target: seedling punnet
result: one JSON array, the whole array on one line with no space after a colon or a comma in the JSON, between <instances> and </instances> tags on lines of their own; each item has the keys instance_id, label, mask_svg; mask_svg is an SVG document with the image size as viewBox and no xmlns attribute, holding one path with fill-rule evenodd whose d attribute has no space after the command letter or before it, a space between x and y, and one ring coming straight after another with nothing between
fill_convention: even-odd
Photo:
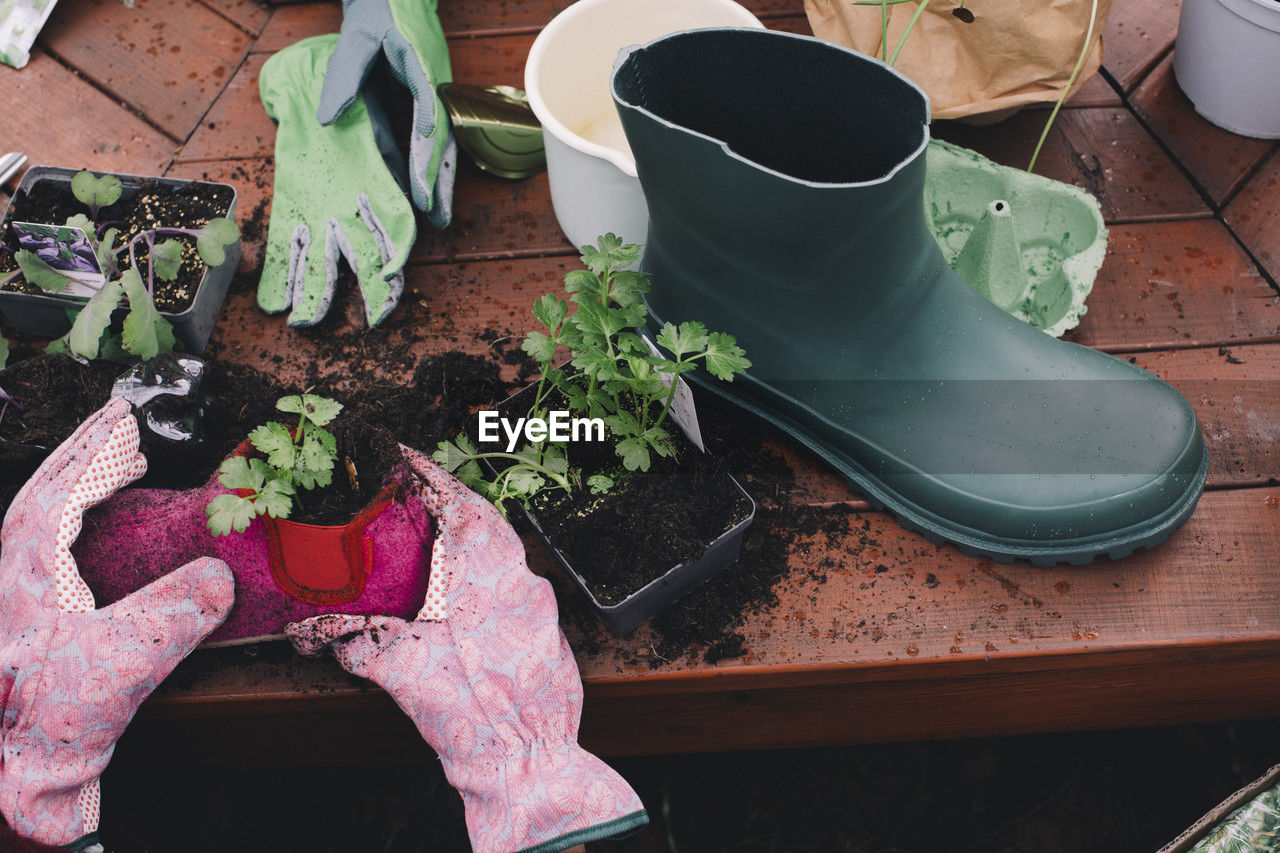
<instances>
[{"instance_id":1,"label":"seedling punnet","mask_svg":"<svg viewBox=\"0 0 1280 853\"><path fill-rule=\"evenodd\" d=\"M481 443L491 443L500 441L499 426L507 438L506 453L512 453L518 448L522 435L524 440L537 445L549 439L557 444L571 441L604 441L606 435L604 419L599 417L573 417L567 410L551 410L546 418L533 416L518 418L513 422L495 410L485 410L478 413L478 438Z\"/></svg>"}]
</instances>

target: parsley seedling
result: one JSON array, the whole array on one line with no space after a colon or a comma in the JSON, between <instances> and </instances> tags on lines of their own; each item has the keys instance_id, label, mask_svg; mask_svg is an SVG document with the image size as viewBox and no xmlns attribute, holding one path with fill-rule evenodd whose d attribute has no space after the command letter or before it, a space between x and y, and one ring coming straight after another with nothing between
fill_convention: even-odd
<instances>
[{"instance_id":1,"label":"parsley seedling","mask_svg":"<svg viewBox=\"0 0 1280 853\"><path fill-rule=\"evenodd\" d=\"M336 438L325 428L344 407L335 401L310 394L282 397L277 403L277 410L298 414L298 426L291 430L279 422L270 422L253 430L249 435L255 449L265 455L265 459L233 456L225 460L219 468L219 481L225 488L248 491L249 495L225 494L214 497L206 508L208 528L216 535L227 535L232 531L243 532L257 515L268 515L280 519L289 517L296 503L301 504L301 491L325 487L331 483L336 454Z\"/></svg>"},{"instance_id":2,"label":"parsley seedling","mask_svg":"<svg viewBox=\"0 0 1280 853\"><path fill-rule=\"evenodd\" d=\"M573 412L604 420L625 473L650 470L653 453L666 458L676 451L667 423L680 375L699 368L726 382L751 365L731 335L708 331L701 322L664 323L655 340L668 354L655 354L634 329L644 326L649 313L642 296L649 290L647 275L630 270L642 248L608 233L580 251L585 269L572 270L563 279L567 300L548 292L535 302L532 313L541 328L530 332L521 348L539 364L540 376L528 418L545 418L556 391ZM562 448L550 443L527 444L515 454L478 451L463 435L442 443L432 457L502 509L502 500L516 498L528 506L531 498L544 488L558 487L571 492L581 482L581 472L570 470ZM486 481L476 460L483 458L513 461L494 481ZM603 494L615 485L614 478L597 473L586 480L592 494ZM558 346L565 346L571 354L572 373L553 366Z\"/></svg>"}]
</instances>

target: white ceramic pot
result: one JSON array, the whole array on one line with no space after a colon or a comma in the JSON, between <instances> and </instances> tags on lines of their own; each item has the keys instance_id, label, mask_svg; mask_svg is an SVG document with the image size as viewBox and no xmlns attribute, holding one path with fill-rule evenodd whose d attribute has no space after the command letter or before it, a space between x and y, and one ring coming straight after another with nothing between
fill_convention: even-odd
<instances>
[{"instance_id":1,"label":"white ceramic pot","mask_svg":"<svg viewBox=\"0 0 1280 853\"><path fill-rule=\"evenodd\" d=\"M1280 0L1183 0L1174 61L1175 77L1199 114L1215 124L1240 135L1269 139L1280 138Z\"/></svg>"},{"instance_id":2,"label":"white ceramic pot","mask_svg":"<svg viewBox=\"0 0 1280 853\"><path fill-rule=\"evenodd\" d=\"M676 31L715 26L764 27L752 13L731 0L580 0L556 16L535 39L525 67L525 87L531 107L542 125L553 208L561 228L574 245L594 244L598 236L611 231L627 242L643 243L646 238L648 217L634 162L609 90L611 69L620 50Z\"/></svg>"}]
</instances>

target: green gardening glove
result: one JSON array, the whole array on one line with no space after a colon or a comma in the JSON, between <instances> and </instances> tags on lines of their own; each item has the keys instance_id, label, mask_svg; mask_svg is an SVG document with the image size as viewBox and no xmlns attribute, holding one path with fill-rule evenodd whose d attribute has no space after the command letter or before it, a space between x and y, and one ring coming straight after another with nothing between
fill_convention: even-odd
<instances>
[{"instance_id":1,"label":"green gardening glove","mask_svg":"<svg viewBox=\"0 0 1280 853\"><path fill-rule=\"evenodd\" d=\"M413 94L414 117L410 143L410 183L414 204L427 214L431 223L441 229L450 223L457 150L446 110L437 92L439 86L452 80L446 41L436 12L437 0L343 0L344 15L340 40L327 69L317 116L322 125L335 123L369 88L365 82L380 53L385 55L392 75Z\"/></svg>"},{"instance_id":2,"label":"green gardening glove","mask_svg":"<svg viewBox=\"0 0 1280 853\"><path fill-rule=\"evenodd\" d=\"M272 55L260 72L260 94L267 113L278 125L275 149L275 183L264 268L258 291L259 305L270 314L292 309L287 322L292 326L313 326L324 318L332 301L340 254L356 274L371 328L383 320L397 304L403 289L403 269L416 235L415 217L400 179L391 171L400 160L376 99L357 97L339 120L326 128L315 119L325 70L339 37L335 34L305 39Z\"/></svg>"}]
</instances>

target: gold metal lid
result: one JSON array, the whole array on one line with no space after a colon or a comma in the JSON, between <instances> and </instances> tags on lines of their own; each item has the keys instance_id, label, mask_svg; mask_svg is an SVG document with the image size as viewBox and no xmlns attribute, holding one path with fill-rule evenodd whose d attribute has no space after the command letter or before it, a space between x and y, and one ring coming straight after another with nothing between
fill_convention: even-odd
<instances>
[{"instance_id":1,"label":"gold metal lid","mask_svg":"<svg viewBox=\"0 0 1280 853\"><path fill-rule=\"evenodd\" d=\"M507 86L482 87L456 83L441 84L438 91L452 121L457 141L482 170L503 178L518 179L529 177L545 168L545 152L540 124L529 105L523 90Z\"/></svg>"}]
</instances>

